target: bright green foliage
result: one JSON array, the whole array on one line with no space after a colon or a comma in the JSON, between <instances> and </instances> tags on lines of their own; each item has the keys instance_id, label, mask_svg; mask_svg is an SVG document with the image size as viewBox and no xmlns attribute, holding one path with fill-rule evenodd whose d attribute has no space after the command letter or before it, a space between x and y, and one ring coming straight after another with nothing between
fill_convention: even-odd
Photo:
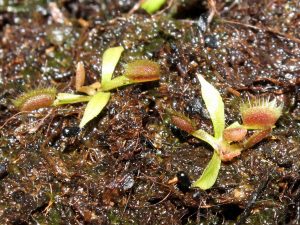
<instances>
[{"instance_id":1,"label":"bright green foliage","mask_svg":"<svg viewBox=\"0 0 300 225\"><path fill-rule=\"evenodd\" d=\"M204 190L211 188L214 184L217 178L220 169L221 161L230 161L235 157L239 156L242 150L250 148L268 136L275 124L281 114L282 106L278 106L275 100L270 102L269 99L257 100L252 103L249 103L242 105L241 110L243 121L242 125L237 122L235 122L225 129L224 103L217 89L205 80L202 76L198 76L201 86L201 93L211 118L214 129L214 137L201 129L190 132L190 134L208 143L214 150L213 156L200 178L191 186L200 188ZM253 129L249 124L260 125L254 128L259 129L256 131L249 137L246 136L249 129ZM178 118L176 121L181 121L177 125L190 123L181 116L180 120ZM185 127L181 125L182 129Z\"/></svg>"},{"instance_id":2,"label":"bright green foliage","mask_svg":"<svg viewBox=\"0 0 300 225\"><path fill-rule=\"evenodd\" d=\"M102 62L102 78L101 85L103 86L108 82L111 80L113 73L118 62L124 49L122 46L118 46L118 47L109 48L104 52Z\"/></svg>"},{"instance_id":3,"label":"bright green foliage","mask_svg":"<svg viewBox=\"0 0 300 225\"><path fill-rule=\"evenodd\" d=\"M145 73L145 69L141 74L137 73L135 78L137 80L130 79L125 75L119 76L113 79L112 78L113 73L122 53L125 49L121 46L118 47L110 48L105 51L103 55L102 64L102 78L101 87L97 89L93 89L92 84L87 87L92 89L91 96L80 95L65 93L59 93L56 98L54 105L56 106L64 104L71 104L75 103L88 101L83 117L80 123L80 128L84 127L87 123L100 114L103 109L107 104L110 98L110 90L130 84L158 80L160 75L159 64L155 62L148 60L137 61L143 63L133 63L133 65L139 66L140 69L146 68L149 73ZM153 68L155 68L156 76L153 76ZM84 84L84 78L80 83Z\"/></svg>"},{"instance_id":4,"label":"bright green foliage","mask_svg":"<svg viewBox=\"0 0 300 225\"><path fill-rule=\"evenodd\" d=\"M103 109L107 104L110 98L110 92L103 92L110 89L104 90L102 89L91 96L80 95L65 93L59 93L56 98L54 105L70 104L89 101L88 103L79 126L82 128L91 120L101 113ZM110 48L105 51L103 55L102 64L102 81L101 85L103 86L108 85L109 87L111 80L112 76L116 66L124 49L121 45L118 47Z\"/></svg>"},{"instance_id":5,"label":"bright green foliage","mask_svg":"<svg viewBox=\"0 0 300 225\"><path fill-rule=\"evenodd\" d=\"M217 89L215 88L209 83L201 76L199 74L198 78L200 82L201 86L201 91L202 97L208 110L213 124L214 130L214 137L218 139L222 137L225 126L224 105L224 104L220 95Z\"/></svg>"},{"instance_id":6,"label":"bright green foliage","mask_svg":"<svg viewBox=\"0 0 300 225\"><path fill-rule=\"evenodd\" d=\"M164 4L165 4L166 0L146 0L142 3L141 8L143 9L149 13L150 14L152 14L159 10Z\"/></svg>"},{"instance_id":7,"label":"bright green foliage","mask_svg":"<svg viewBox=\"0 0 300 225\"><path fill-rule=\"evenodd\" d=\"M88 122L97 116L107 104L110 98L110 93L108 92L98 92L98 93L94 95L90 101L88 103L86 108L82 119L79 126L81 128L85 126L87 122Z\"/></svg>"},{"instance_id":8,"label":"bright green foliage","mask_svg":"<svg viewBox=\"0 0 300 225\"><path fill-rule=\"evenodd\" d=\"M238 122L237 121L233 123L226 128L238 128L243 126Z\"/></svg>"},{"instance_id":9,"label":"bright green foliage","mask_svg":"<svg viewBox=\"0 0 300 225\"><path fill-rule=\"evenodd\" d=\"M204 190L211 188L214 184L218 176L219 171L221 163L221 159L219 153L219 146L222 141L223 132L225 127L224 104L218 90L209 83L201 76L199 74L198 78L200 82L201 86L201 92L202 96L211 118L213 124L214 130L214 138L206 132L200 129L192 133L192 135L206 142L211 145L214 149L214 153L212 158L201 176L192 186L194 187L198 187Z\"/></svg>"},{"instance_id":10,"label":"bright green foliage","mask_svg":"<svg viewBox=\"0 0 300 225\"><path fill-rule=\"evenodd\" d=\"M206 190L212 187L217 179L221 164L221 160L217 152L215 150L213 156L204 171L199 179L192 184L192 187L197 187L203 190Z\"/></svg>"}]
</instances>

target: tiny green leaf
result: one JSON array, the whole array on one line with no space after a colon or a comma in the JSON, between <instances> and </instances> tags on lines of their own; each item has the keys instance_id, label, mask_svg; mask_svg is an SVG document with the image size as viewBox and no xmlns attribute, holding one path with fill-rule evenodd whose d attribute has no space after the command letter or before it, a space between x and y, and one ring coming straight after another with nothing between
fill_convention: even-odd
<instances>
[{"instance_id":1,"label":"tiny green leaf","mask_svg":"<svg viewBox=\"0 0 300 225\"><path fill-rule=\"evenodd\" d=\"M76 103L89 101L92 97L92 96L79 95L67 93L58 93L56 97L56 99L53 104L55 106L66 104L71 104Z\"/></svg>"},{"instance_id":2,"label":"tiny green leaf","mask_svg":"<svg viewBox=\"0 0 300 225\"><path fill-rule=\"evenodd\" d=\"M141 8L143 9L149 13L150 14L152 14L157 11L161 8L164 3L165 5L166 0L146 0L142 3Z\"/></svg>"},{"instance_id":3,"label":"tiny green leaf","mask_svg":"<svg viewBox=\"0 0 300 225\"><path fill-rule=\"evenodd\" d=\"M102 80L101 84L103 85L111 80L112 76L112 75L117 64L124 49L122 46L117 47L109 48L104 52L102 62Z\"/></svg>"},{"instance_id":4,"label":"tiny green leaf","mask_svg":"<svg viewBox=\"0 0 300 225\"><path fill-rule=\"evenodd\" d=\"M88 103L86 108L84 112L84 114L79 126L81 128L87 124L87 123L98 115L106 105L108 102L110 98L110 93L108 92L99 92L93 96L92 97L92 98Z\"/></svg>"},{"instance_id":5,"label":"tiny green leaf","mask_svg":"<svg viewBox=\"0 0 300 225\"><path fill-rule=\"evenodd\" d=\"M201 176L197 181L192 184L192 187L197 187L203 190L206 190L212 187L216 181L220 168L221 164L221 160L219 156L215 150L213 156L208 164L205 169Z\"/></svg>"},{"instance_id":6,"label":"tiny green leaf","mask_svg":"<svg viewBox=\"0 0 300 225\"><path fill-rule=\"evenodd\" d=\"M206 106L208 110L213 124L214 130L214 137L218 139L222 137L225 126L224 105L224 104L220 95L220 94L216 88L209 83L200 75L198 75L198 78L201 84L201 93L204 100Z\"/></svg>"}]
</instances>

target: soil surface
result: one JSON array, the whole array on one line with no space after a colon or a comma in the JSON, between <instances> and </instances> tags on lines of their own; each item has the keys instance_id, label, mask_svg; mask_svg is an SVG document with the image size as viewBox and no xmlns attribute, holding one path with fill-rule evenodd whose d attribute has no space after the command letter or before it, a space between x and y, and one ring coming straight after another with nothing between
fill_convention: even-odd
<instances>
[{"instance_id":1,"label":"soil surface","mask_svg":"<svg viewBox=\"0 0 300 225\"><path fill-rule=\"evenodd\" d=\"M76 1L65 0L57 2L57 9L47 1L9 1L0 1L0 224L196 224L297 224L300 220L300 6L299 0L248 0L224 1L170 0L161 10L152 16L137 7L132 11L137 2L132 0ZM201 74L220 91L225 103L226 124L240 119L239 104L251 96L271 96L284 104L283 114L278 121L270 137L244 152L230 163L223 163L216 184L208 191L193 189L188 186L200 176L212 155L212 150L208 145L171 125L166 109L170 108L191 118L198 127L212 133L212 125L201 95L197 74ZM86 103L81 103L41 109L20 114L10 101L23 92L42 87L56 87L59 92L74 93L74 76L77 62L83 61L87 76L86 83L90 84L101 79L102 54L107 48L121 45L125 48L114 75L119 77L124 71L124 65L135 59L152 59L161 65L162 75L159 82L127 86L112 92L112 97L105 110L82 130L78 128ZM179 179L178 184L168 184L176 175Z\"/></svg>"}]
</instances>

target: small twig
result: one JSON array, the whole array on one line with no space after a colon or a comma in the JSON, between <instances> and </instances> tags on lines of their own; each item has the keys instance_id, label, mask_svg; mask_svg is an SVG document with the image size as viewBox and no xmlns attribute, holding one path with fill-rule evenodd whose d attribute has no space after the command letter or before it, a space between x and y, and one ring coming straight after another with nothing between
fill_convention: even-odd
<instances>
[{"instance_id":1,"label":"small twig","mask_svg":"<svg viewBox=\"0 0 300 225\"><path fill-rule=\"evenodd\" d=\"M167 6L163 9L159 11L155 14L152 16L155 17L160 15L169 9L172 5L174 0L169 0Z\"/></svg>"},{"instance_id":2,"label":"small twig","mask_svg":"<svg viewBox=\"0 0 300 225\"><path fill-rule=\"evenodd\" d=\"M50 129L51 123L52 125L53 120L55 117L55 115L53 115L50 121L46 131L46 136L48 136Z\"/></svg>"},{"instance_id":3,"label":"small twig","mask_svg":"<svg viewBox=\"0 0 300 225\"><path fill-rule=\"evenodd\" d=\"M201 210L201 206L204 202L200 197L201 201L200 199L197 211L196 223L199 224L200 224L200 220ZM201 192L200 193L201 195Z\"/></svg>"},{"instance_id":4,"label":"small twig","mask_svg":"<svg viewBox=\"0 0 300 225\"><path fill-rule=\"evenodd\" d=\"M48 214L50 210L52 205L53 205L54 202L52 196L53 195L52 186L53 185L49 184L50 188L50 199L47 206L43 211L43 212L47 217L47 213Z\"/></svg>"},{"instance_id":5,"label":"small twig","mask_svg":"<svg viewBox=\"0 0 300 225\"><path fill-rule=\"evenodd\" d=\"M162 203L163 202L169 197L172 192L172 190L169 191L169 192L163 199L156 203L149 206L150 207L152 207Z\"/></svg>"},{"instance_id":6,"label":"small twig","mask_svg":"<svg viewBox=\"0 0 300 225\"><path fill-rule=\"evenodd\" d=\"M47 114L46 116L45 116L41 119L40 120L37 124L28 130L29 133L31 134L36 132L43 124L46 119L53 113L54 109L51 109Z\"/></svg>"},{"instance_id":7,"label":"small twig","mask_svg":"<svg viewBox=\"0 0 300 225\"><path fill-rule=\"evenodd\" d=\"M122 218L123 216L123 215L125 212L127 208L132 192L132 189L131 189L128 196L127 201L126 199L126 204L122 213Z\"/></svg>"},{"instance_id":8,"label":"small twig","mask_svg":"<svg viewBox=\"0 0 300 225\"><path fill-rule=\"evenodd\" d=\"M208 2L208 6L210 11L209 15L207 19L207 24L210 24L213 19L213 18L215 15L219 15L219 14L216 8L216 4L215 0L209 0Z\"/></svg>"},{"instance_id":9,"label":"small twig","mask_svg":"<svg viewBox=\"0 0 300 225\"><path fill-rule=\"evenodd\" d=\"M240 97L241 96L240 92L239 92L231 87L227 87L227 91L235 96Z\"/></svg>"},{"instance_id":10,"label":"small twig","mask_svg":"<svg viewBox=\"0 0 300 225\"><path fill-rule=\"evenodd\" d=\"M274 79L275 78L262 77L258 77L253 81L255 82L264 81L268 81L274 84L279 86L283 86L284 84L278 80Z\"/></svg>"},{"instance_id":11,"label":"small twig","mask_svg":"<svg viewBox=\"0 0 300 225\"><path fill-rule=\"evenodd\" d=\"M23 112L19 112L15 114L6 120L2 126L0 128L1 129L5 126L6 126L7 123L14 119L15 119L15 117L21 114L27 114L31 112L29 111L21 111Z\"/></svg>"},{"instance_id":12,"label":"small twig","mask_svg":"<svg viewBox=\"0 0 300 225\"><path fill-rule=\"evenodd\" d=\"M141 5L144 1L145 0L139 0L128 13L128 15L131 15L132 14L139 9Z\"/></svg>"},{"instance_id":13,"label":"small twig","mask_svg":"<svg viewBox=\"0 0 300 225\"><path fill-rule=\"evenodd\" d=\"M234 7L240 3L240 0L234 0L229 6L224 9L223 9L222 13L227 12L234 8Z\"/></svg>"}]
</instances>

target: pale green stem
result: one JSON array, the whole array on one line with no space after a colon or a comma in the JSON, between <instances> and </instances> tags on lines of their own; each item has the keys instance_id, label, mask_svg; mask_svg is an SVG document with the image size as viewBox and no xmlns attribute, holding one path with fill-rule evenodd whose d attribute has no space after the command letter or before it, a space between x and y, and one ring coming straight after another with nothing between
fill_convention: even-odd
<instances>
[{"instance_id":1,"label":"pale green stem","mask_svg":"<svg viewBox=\"0 0 300 225\"><path fill-rule=\"evenodd\" d=\"M111 80L104 83L103 82L101 87L102 91L109 91L113 89L115 89L119 87L126 86L124 85L132 84L132 83L127 77L123 76L118 76L120 77L117 77Z\"/></svg>"},{"instance_id":2,"label":"pale green stem","mask_svg":"<svg viewBox=\"0 0 300 225\"><path fill-rule=\"evenodd\" d=\"M261 141L265 138L271 133L272 129L273 128L267 128L267 129L255 131L249 138L244 141L243 146L243 150L250 148Z\"/></svg>"},{"instance_id":3,"label":"pale green stem","mask_svg":"<svg viewBox=\"0 0 300 225\"><path fill-rule=\"evenodd\" d=\"M206 142L210 145L217 151L219 151L219 147L218 140L209 134L205 131L201 129L197 130L191 133L194 137L198 138Z\"/></svg>"}]
</instances>

